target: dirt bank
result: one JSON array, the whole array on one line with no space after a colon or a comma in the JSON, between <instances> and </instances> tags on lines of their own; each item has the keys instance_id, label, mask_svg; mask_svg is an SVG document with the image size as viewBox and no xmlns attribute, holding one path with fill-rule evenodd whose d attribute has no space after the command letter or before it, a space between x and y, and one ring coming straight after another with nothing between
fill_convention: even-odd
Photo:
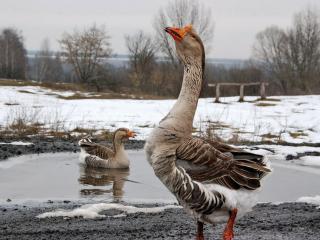
<instances>
[{"instance_id":1,"label":"dirt bank","mask_svg":"<svg viewBox=\"0 0 320 240\"><path fill-rule=\"evenodd\" d=\"M56 218L39 219L35 217L41 213L59 208L68 209L74 208L80 205L74 203L54 203L39 207L34 207L18 205L4 206L0 207L0 239L106 239L110 240L129 239L194 239L195 227L194 221L190 217L186 215L182 209L169 209L159 213L147 214L139 213L117 218L111 216L119 213L114 211L107 211L103 213L110 217L91 220L79 218L70 219ZM248 240L259 239L264 240L277 239L314 240L319 239L320 219L320 210L315 206L302 203L285 203L280 205L260 204L255 207L253 211L237 222L235 229L235 239L240 240ZM205 239L220 239L224 226L218 225L214 227L207 225L205 229Z\"/></svg>"},{"instance_id":2,"label":"dirt bank","mask_svg":"<svg viewBox=\"0 0 320 240\"><path fill-rule=\"evenodd\" d=\"M65 152L67 151L72 152L76 152L80 150L77 141L73 140L69 140L57 139L54 138L50 139L29 139L25 141L33 144L27 145L20 145L4 144L0 144L0 160L6 159L10 157L26 154L44 153L53 152ZM143 148L145 142L140 140L130 140L125 143L125 149L139 149ZM109 142L101 142L101 144L112 144ZM11 140L8 142L17 141L22 141L20 140Z\"/></svg>"}]
</instances>

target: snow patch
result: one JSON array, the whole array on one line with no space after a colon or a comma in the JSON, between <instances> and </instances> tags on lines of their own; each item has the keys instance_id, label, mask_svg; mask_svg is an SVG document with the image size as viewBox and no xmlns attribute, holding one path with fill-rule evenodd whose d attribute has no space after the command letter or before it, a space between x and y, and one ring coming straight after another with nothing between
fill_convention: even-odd
<instances>
[{"instance_id":1,"label":"snow patch","mask_svg":"<svg viewBox=\"0 0 320 240\"><path fill-rule=\"evenodd\" d=\"M33 145L33 143L27 142L18 141L14 141L14 142L7 143L3 142L0 142L0 145Z\"/></svg>"},{"instance_id":2,"label":"snow patch","mask_svg":"<svg viewBox=\"0 0 320 240\"><path fill-rule=\"evenodd\" d=\"M182 207L175 205L168 205L159 207L141 208L119 204L113 203L99 203L97 204L87 204L75 209L71 210L58 210L41 214L36 217L38 218L63 217L69 218L76 217L82 217L86 219L102 218L107 216L100 214L100 212L113 209L123 211L124 213L119 214L112 217L124 217L128 214L141 213L156 213L161 212L167 209L178 208Z\"/></svg>"},{"instance_id":3,"label":"snow patch","mask_svg":"<svg viewBox=\"0 0 320 240\"><path fill-rule=\"evenodd\" d=\"M69 100L59 99L56 95L70 96L76 93L71 91L57 92L38 87L19 87L5 86L0 88L0 125L5 126L9 117L16 111L22 110L27 113L34 111L34 107L38 107L37 120L42 123L48 124L44 127L50 127L50 123L56 119L62 120L67 130L71 130L79 126L85 128L114 130L120 127L127 127L134 130L138 133L137 139L145 139L153 129L168 112L177 100L143 100L121 99L89 99ZM279 96L272 106L257 106L255 102L238 103L238 97L226 97L221 99L225 104L213 103L213 98L200 98L195 117L194 126L198 129L203 129L215 121L217 127L215 134L226 140L236 137L240 140L258 141L263 140L271 141L276 143L280 140L295 143L320 143L320 104L320 95L310 95L306 96ZM14 106L4 105L9 102L15 102L20 105ZM254 101L257 97L248 96L245 100ZM22 93L21 89L33 93L33 94Z\"/></svg>"},{"instance_id":4,"label":"snow patch","mask_svg":"<svg viewBox=\"0 0 320 240\"><path fill-rule=\"evenodd\" d=\"M320 207L320 195L316 195L318 196L311 197L307 196L301 197L296 201L298 202L303 202L316 205L319 205L319 209Z\"/></svg>"},{"instance_id":5,"label":"snow patch","mask_svg":"<svg viewBox=\"0 0 320 240\"><path fill-rule=\"evenodd\" d=\"M29 161L33 160L33 155L28 155L26 156L20 156L9 158L5 160L0 161L0 169L8 169L14 167L16 165L23 164Z\"/></svg>"},{"instance_id":6,"label":"snow patch","mask_svg":"<svg viewBox=\"0 0 320 240\"><path fill-rule=\"evenodd\" d=\"M319 147L299 146L294 146L274 145L260 145L256 146L247 146L243 148L248 151L253 153L258 154L265 156L268 156L268 159L272 161L273 160L286 160L286 156L290 155L294 157L297 157L298 155L299 154L307 152L320 152L320 151ZM314 158L314 156L310 156L310 158ZM302 159L303 157L299 158Z\"/></svg>"},{"instance_id":7,"label":"snow patch","mask_svg":"<svg viewBox=\"0 0 320 240\"><path fill-rule=\"evenodd\" d=\"M301 157L300 160L302 161L301 164L301 165L312 166L320 167L320 156L303 156L305 157Z\"/></svg>"}]
</instances>

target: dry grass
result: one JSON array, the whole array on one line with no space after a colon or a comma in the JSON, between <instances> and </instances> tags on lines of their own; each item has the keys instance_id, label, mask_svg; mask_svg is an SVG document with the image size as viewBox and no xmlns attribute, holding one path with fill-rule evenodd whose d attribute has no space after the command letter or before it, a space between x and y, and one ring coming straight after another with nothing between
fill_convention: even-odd
<instances>
[{"instance_id":1,"label":"dry grass","mask_svg":"<svg viewBox=\"0 0 320 240\"><path fill-rule=\"evenodd\" d=\"M296 131L298 132L289 132L290 136L293 138L298 138L303 136L307 136L309 135L305 133L301 130Z\"/></svg>"},{"instance_id":2,"label":"dry grass","mask_svg":"<svg viewBox=\"0 0 320 240\"><path fill-rule=\"evenodd\" d=\"M87 128L77 127L75 128L70 132L82 133L87 134L91 134L91 133L96 131L97 130Z\"/></svg>"},{"instance_id":3,"label":"dry grass","mask_svg":"<svg viewBox=\"0 0 320 240\"><path fill-rule=\"evenodd\" d=\"M46 83L41 83L40 86L49 89L59 91L84 91L86 90L86 86L80 84L70 83L50 83L44 82Z\"/></svg>"},{"instance_id":4,"label":"dry grass","mask_svg":"<svg viewBox=\"0 0 320 240\"><path fill-rule=\"evenodd\" d=\"M8 103L4 103L4 105L11 106L16 106L20 105L20 104L16 102L11 102L13 103L9 102L6 102Z\"/></svg>"},{"instance_id":5,"label":"dry grass","mask_svg":"<svg viewBox=\"0 0 320 240\"><path fill-rule=\"evenodd\" d=\"M150 99L154 100L161 99L165 99L164 97L160 97L148 95L136 95L120 93L96 93L84 94L80 92L77 92L70 96L67 96L57 95L59 99L69 100L73 100L92 99L135 99L139 100L146 99Z\"/></svg>"},{"instance_id":6,"label":"dry grass","mask_svg":"<svg viewBox=\"0 0 320 240\"><path fill-rule=\"evenodd\" d=\"M39 84L35 82L31 81L26 81L11 79L0 79L0 86L39 86Z\"/></svg>"},{"instance_id":7,"label":"dry grass","mask_svg":"<svg viewBox=\"0 0 320 240\"><path fill-rule=\"evenodd\" d=\"M113 132L111 132L108 130L104 130L100 131L100 133L96 134L95 137L97 140L102 141L106 140L111 141L112 141L113 137Z\"/></svg>"},{"instance_id":8,"label":"dry grass","mask_svg":"<svg viewBox=\"0 0 320 240\"><path fill-rule=\"evenodd\" d=\"M23 93L31 94L35 94L35 93L25 90L18 90L18 92Z\"/></svg>"},{"instance_id":9,"label":"dry grass","mask_svg":"<svg viewBox=\"0 0 320 240\"><path fill-rule=\"evenodd\" d=\"M255 106L261 107L265 107L276 106L276 104L267 103L263 102L259 102L261 103L256 103Z\"/></svg>"},{"instance_id":10,"label":"dry grass","mask_svg":"<svg viewBox=\"0 0 320 240\"><path fill-rule=\"evenodd\" d=\"M255 101L267 101L276 102L280 102L281 100L282 99L272 98L268 98L262 99L260 98Z\"/></svg>"},{"instance_id":11,"label":"dry grass","mask_svg":"<svg viewBox=\"0 0 320 240\"><path fill-rule=\"evenodd\" d=\"M23 137L33 135L38 135L41 131L41 125L34 123L36 124L29 124L22 119L17 119L6 127L6 132L10 132L16 135L16 136Z\"/></svg>"},{"instance_id":12,"label":"dry grass","mask_svg":"<svg viewBox=\"0 0 320 240\"><path fill-rule=\"evenodd\" d=\"M231 126L227 124L223 123L219 121L207 121L208 124L210 129L212 130L223 129L227 128L231 128Z\"/></svg>"},{"instance_id":13,"label":"dry grass","mask_svg":"<svg viewBox=\"0 0 320 240\"><path fill-rule=\"evenodd\" d=\"M102 130L92 129L81 127L81 122L80 125L72 130L67 125L67 121L62 117L59 109L56 111L50 112L50 114L42 112L42 109L30 107L29 108L20 106L8 112L6 118L6 122L5 126L0 126L0 138L3 139L17 138L24 139L28 139L31 137L50 138L54 137L55 138L73 140L78 140L84 136L88 135L92 136L98 140L104 141L108 140L112 140L113 133L107 130ZM44 122L40 122L39 119L45 119Z\"/></svg>"},{"instance_id":14,"label":"dry grass","mask_svg":"<svg viewBox=\"0 0 320 240\"><path fill-rule=\"evenodd\" d=\"M57 95L59 99L69 100L73 100L90 99L110 99L110 97L108 97L101 95L85 95L81 93L77 92L79 93L74 93L73 95L67 96Z\"/></svg>"},{"instance_id":15,"label":"dry grass","mask_svg":"<svg viewBox=\"0 0 320 240\"><path fill-rule=\"evenodd\" d=\"M284 132L285 131L280 131L278 135L269 133L260 135L261 138L262 136L262 141L264 142L268 142L279 143L279 144L283 142L282 139L282 135Z\"/></svg>"},{"instance_id":16,"label":"dry grass","mask_svg":"<svg viewBox=\"0 0 320 240\"><path fill-rule=\"evenodd\" d=\"M124 89L123 93L117 93L110 91L98 92L94 92L88 93L89 86L87 85L76 83L78 84L72 83L49 83L47 82L41 83L33 81L8 79L0 79L0 86L36 86L45 88L50 90L57 91L72 91L77 92L70 96L63 96L57 93L46 93L46 95L51 95L56 96L61 99L67 100L90 99L147 99L154 100L165 99L169 99L168 97L145 94L140 92L136 92L132 93L132 89ZM25 93L33 93L25 90L21 90L20 92Z\"/></svg>"},{"instance_id":17,"label":"dry grass","mask_svg":"<svg viewBox=\"0 0 320 240\"><path fill-rule=\"evenodd\" d=\"M259 135L263 138L276 139L280 138L279 137L279 135L271 134L272 133L268 133L266 134Z\"/></svg>"},{"instance_id":18,"label":"dry grass","mask_svg":"<svg viewBox=\"0 0 320 240\"><path fill-rule=\"evenodd\" d=\"M25 80L5 79L0 79L0 86L37 86L42 87L53 90L62 91L85 91L85 86L81 85L82 84L66 83L46 83L48 82L41 83L33 81Z\"/></svg>"},{"instance_id":19,"label":"dry grass","mask_svg":"<svg viewBox=\"0 0 320 240\"><path fill-rule=\"evenodd\" d=\"M43 114L40 108L27 107L23 106L18 106L20 107L15 108L7 113L6 120L6 124L1 130L1 134L9 135L21 138L26 138L32 136L46 136L48 133L55 136L55 133L64 132L64 125L59 121L55 121L49 118L53 116L46 116L46 118L43 118ZM46 119L47 123L41 121L38 119Z\"/></svg>"},{"instance_id":20,"label":"dry grass","mask_svg":"<svg viewBox=\"0 0 320 240\"><path fill-rule=\"evenodd\" d=\"M153 127L149 124L144 124L146 125L138 125L139 128L149 128Z\"/></svg>"}]
</instances>

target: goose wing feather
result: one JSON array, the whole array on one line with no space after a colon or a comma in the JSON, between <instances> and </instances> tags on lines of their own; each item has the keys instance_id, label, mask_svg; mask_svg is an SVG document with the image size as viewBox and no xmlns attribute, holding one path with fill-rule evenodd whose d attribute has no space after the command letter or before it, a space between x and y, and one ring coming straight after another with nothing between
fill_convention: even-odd
<instances>
[{"instance_id":1,"label":"goose wing feather","mask_svg":"<svg viewBox=\"0 0 320 240\"><path fill-rule=\"evenodd\" d=\"M260 180L271 170L263 163L262 156L245 152L227 145L219 143L207 141L203 139L195 137L191 137L182 143L176 150L177 165L183 167L193 180L205 183L213 183L222 185L230 189L238 189L242 188L252 190L254 190L260 187Z\"/></svg>"},{"instance_id":2,"label":"goose wing feather","mask_svg":"<svg viewBox=\"0 0 320 240\"><path fill-rule=\"evenodd\" d=\"M97 144L93 142L89 139L83 139L79 141L79 146L84 149L86 153L96 156L102 159L108 159L114 156L114 151L108 147Z\"/></svg>"}]
</instances>

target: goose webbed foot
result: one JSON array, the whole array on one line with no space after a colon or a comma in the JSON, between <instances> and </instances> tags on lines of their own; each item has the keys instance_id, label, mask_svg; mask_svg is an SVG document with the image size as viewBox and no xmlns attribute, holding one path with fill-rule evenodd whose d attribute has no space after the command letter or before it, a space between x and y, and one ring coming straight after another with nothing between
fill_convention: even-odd
<instances>
[{"instance_id":1,"label":"goose webbed foot","mask_svg":"<svg viewBox=\"0 0 320 240\"><path fill-rule=\"evenodd\" d=\"M235 221L237 214L237 209L232 209L234 210L230 211L230 216L223 234L223 240L233 240L234 238L234 234L233 229Z\"/></svg>"},{"instance_id":2,"label":"goose webbed foot","mask_svg":"<svg viewBox=\"0 0 320 240\"><path fill-rule=\"evenodd\" d=\"M203 224L204 226L203 222L197 221L197 235L196 240L204 240L203 229Z\"/></svg>"}]
</instances>

